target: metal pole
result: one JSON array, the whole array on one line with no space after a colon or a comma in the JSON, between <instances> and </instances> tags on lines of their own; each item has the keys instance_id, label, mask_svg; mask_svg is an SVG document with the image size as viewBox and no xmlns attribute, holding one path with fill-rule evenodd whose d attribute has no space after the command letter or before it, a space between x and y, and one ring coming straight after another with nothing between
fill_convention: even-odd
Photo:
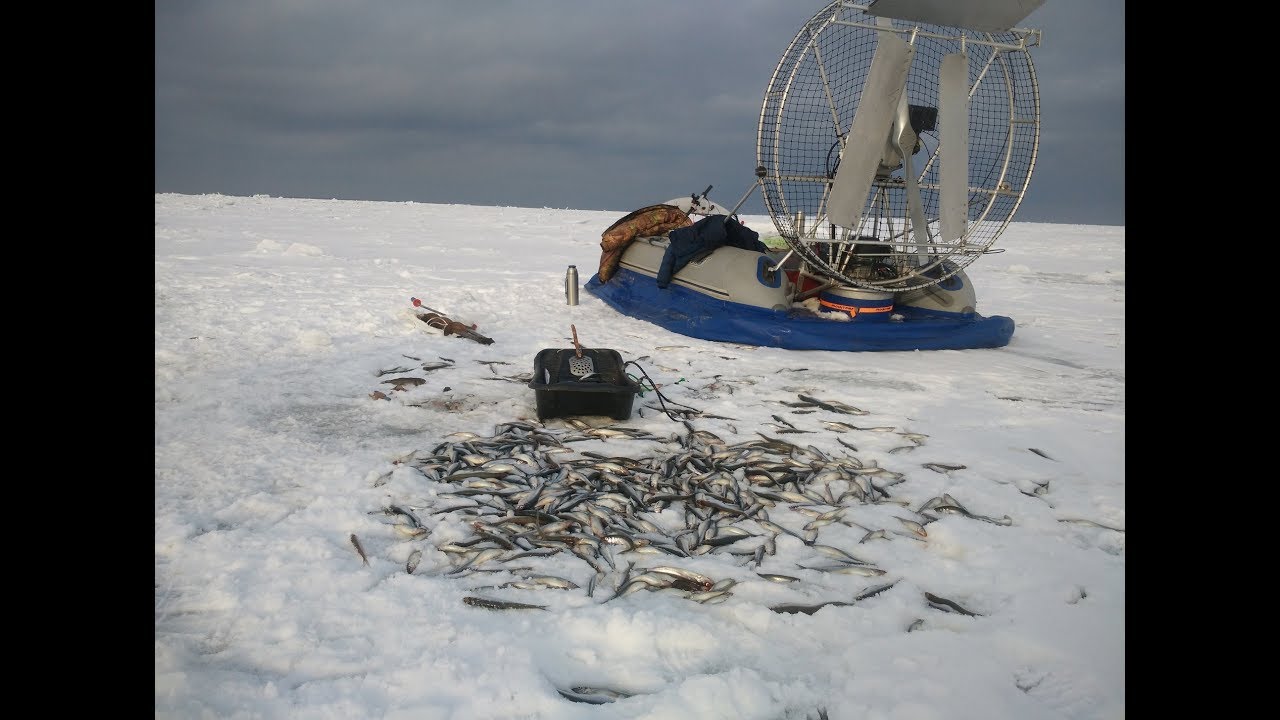
<instances>
[{"instance_id":1,"label":"metal pole","mask_svg":"<svg viewBox=\"0 0 1280 720\"><path fill-rule=\"evenodd\" d=\"M759 186L767 171L764 166L758 166L755 170L756 180L729 213L727 217L732 217L736 215L738 210L755 190Z\"/></svg>"}]
</instances>

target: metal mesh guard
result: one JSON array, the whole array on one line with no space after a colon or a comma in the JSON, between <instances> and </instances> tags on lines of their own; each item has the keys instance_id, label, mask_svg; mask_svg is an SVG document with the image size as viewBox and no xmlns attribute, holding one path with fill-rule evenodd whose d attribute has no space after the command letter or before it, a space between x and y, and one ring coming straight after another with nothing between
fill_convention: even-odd
<instances>
[{"instance_id":1,"label":"metal mesh guard","mask_svg":"<svg viewBox=\"0 0 1280 720\"><path fill-rule=\"evenodd\" d=\"M814 15L785 50L766 89L757 134L757 165L766 170L760 182L766 206L779 234L812 271L849 286L900 291L937 284L984 255L1006 229L1026 192L1037 156L1040 123L1039 90L1029 50L1039 44L1039 31L1020 29L991 33L892 19L893 30L915 49L905 88L907 104L916 111L918 150L912 161L925 228L919 233L909 207L904 165L879 167L866 197L859 227L837 231L826 215L834 179L884 29L862 1L835 0ZM944 240L941 234L941 141L946 119L936 115L941 105L941 66L949 54L963 54L968 62L967 177L968 189L964 236ZM869 257L866 248L873 243L884 247L871 252L885 274L872 277L861 273L858 261Z\"/></svg>"}]
</instances>

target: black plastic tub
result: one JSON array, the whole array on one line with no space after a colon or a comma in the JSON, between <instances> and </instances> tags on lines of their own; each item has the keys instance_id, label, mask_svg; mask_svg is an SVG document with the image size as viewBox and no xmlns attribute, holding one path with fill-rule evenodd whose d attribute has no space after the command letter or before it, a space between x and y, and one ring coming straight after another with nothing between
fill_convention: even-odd
<instances>
[{"instance_id":1,"label":"black plastic tub","mask_svg":"<svg viewBox=\"0 0 1280 720\"><path fill-rule=\"evenodd\" d=\"M634 397L641 391L641 386L624 373L624 360L615 349L582 349L580 359L575 349L548 348L539 352L534 361L533 377L527 385L535 390L538 419L561 417L602 415L618 420L625 420L631 417ZM572 368L580 369L588 359L592 370L590 374L574 375Z\"/></svg>"}]
</instances>

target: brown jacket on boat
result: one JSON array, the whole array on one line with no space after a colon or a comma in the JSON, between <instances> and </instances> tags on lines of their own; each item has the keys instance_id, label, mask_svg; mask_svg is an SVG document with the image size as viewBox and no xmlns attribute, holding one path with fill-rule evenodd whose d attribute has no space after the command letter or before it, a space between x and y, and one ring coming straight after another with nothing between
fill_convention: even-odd
<instances>
[{"instance_id":1,"label":"brown jacket on boat","mask_svg":"<svg viewBox=\"0 0 1280 720\"><path fill-rule=\"evenodd\" d=\"M623 253L629 244L638 237L643 237L663 235L675 229L693 225L688 215L677 207L665 204L658 204L645 207L632 212L617 221L602 233L602 253L599 266L598 276L601 283L607 282L616 271Z\"/></svg>"}]
</instances>

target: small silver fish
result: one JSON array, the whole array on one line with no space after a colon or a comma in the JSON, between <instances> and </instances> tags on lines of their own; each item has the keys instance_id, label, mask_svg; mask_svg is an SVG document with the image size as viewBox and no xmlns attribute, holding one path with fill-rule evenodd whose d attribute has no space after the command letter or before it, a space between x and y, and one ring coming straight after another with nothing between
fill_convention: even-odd
<instances>
[{"instance_id":1,"label":"small silver fish","mask_svg":"<svg viewBox=\"0 0 1280 720\"><path fill-rule=\"evenodd\" d=\"M621 691L583 686L576 686L569 690L557 688L557 692L562 696L572 701L593 704L603 704L630 697L631 693Z\"/></svg>"},{"instance_id":2,"label":"small silver fish","mask_svg":"<svg viewBox=\"0 0 1280 720\"><path fill-rule=\"evenodd\" d=\"M425 379L414 377L400 377L382 381L385 384L389 384L393 385L395 389L400 390L425 384Z\"/></svg>"},{"instance_id":3,"label":"small silver fish","mask_svg":"<svg viewBox=\"0 0 1280 720\"><path fill-rule=\"evenodd\" d=\"M865 565L849 564L842 564L833 566L817 566L797 565L802 568L834 574L856 575L868 577L875 577L887 574L885 570Z\"/></svg>"},{"instance_id":4,"label":"small silver fish","mask_svg":"<svg viewBox=\"0 0 1280 720\"><path fill-rule=\"evenodd\" d=\"M723 589L713 589L707 591L690 593L685 597L701 604L717 604L726 600L733 594L731 591Z\"/></svg>"},{"instance_id":5,"label":"small silver fish","mask_svg":"<svg viewBox=\"0 0 1280 720\"><path fill-rule=\"evenodd\" d=\"M522 603L475 596L467 596L462 599L464 603L475 607L479 607L489 609L539 609L546 610L547 606Z\"/></svg>"},{"instance_id":6,"label":"small silver fish","mask_svg":"<svg viewBox=\"0 0 1280 720\"><path fill-rule=\"evenodd\" d=\"M1090 525L1097 527L1122 533L1125 533L1124 529L1082 518L1059 518L1058 522Z\"/></svg>"},{"instance_id":7,"label":"small silver fish","mask_svg":"<svg viewBox=\"0 0 1280 720\"><path fill-rule=\"evenodd\" d=\"M412 371L412 367L398 366L393 368L376 371L375 375L380 377L381 376L389 374L394 374L408 372Z\"/></svg>"},{"instance_id":8,"label":"small silver fish","mask_svg":"<svg viewBox=\"0 0 1280 720\"><path fill-rule=\"evenodd\" d=\"M800 578L794 576L775 574L757 573L758 576L771 582L780 583L788 583L801 581Z\"/></svg>"},{"instance_id":9,"label":"small silver fish","mask_svg":"<svg viewBox=\"0 0 1280 720\"><path fill-rule=\"evenodd\" d=\"M352 544L358 553L362 560L364 565L368 566L370 564L367 555L356 534L352 533L349 538Z\"/></svg>"},{"instance_id":10,"label":"small silver fish","mask_svg":"<svg viewBox=\"0 0 1280 720\"><path fill-rule=\"evenodd\" d=\"M796 429L796 426L786 420L777 414L773 414L772 418L784 426L792 429Z\"/></svg>"},{"instance_id":11,"label":"small silver fish","mask_svg":"<svg viewBox=\"0 0 1280 720\"><path fill-rule=\"evenodd\" d=\"M877 529L869 531L859 540L859 544L875 539L884 539L887 537L885 529Z\"/></svg>"},{"instance_id":12,"label":"small silver fish","mask_svg":"<svg viewBox=\"0 0 1280 720\"><path fill-rule=\"evenodd\" d=\"M896 517L896 519L915 535L921 538L927 537L927 532L924 527L920 523L907 519Z\"/></svg>"},{"instance_id":13,"label":"small silver fish","mask_svg":"<svg viewBox=\"0 0 1280 720\"><path fill-rule=\"evenodd\" d=\"M803 614L812 615L821 609L827 606L849 606L854 604L852 602L842 601L829 601L816 604L796 604L786 603L768 607L773 612L788 614L805 613Z\"/></svg>"},{"instance_id":14,"label":"small silver fish","mask_svg":"<svg viewBox=\"0 0 1280 720\"><path fill-rule=\"evenodd\" d=\"M893 582L871 587L861 592L855 596L854 601L856 602L873 597L895 586L898 581Z\"/></svg>"},{"instance_id":15,"label":"small silver fish","mask_svg":"<svg viewBox=\"0 0 1280 720\"><path fill-rule=\"evenodd\" d=\"M536 585L557 589L579 589L579 585L567 579L555 576L537 575L533 575L524 577L527 581Z\"/></svg>"},{"instance_id":16,"label":"small silver fish","mask_svg":"<svg viewBox=\"0 0 1280 720\"><path fill-rule=\"evenodd\" d=\"M981 616L980 614L966 609L955 602L951 600L937 596L929 592L925 592L925 596L930 606L948 612L954 612L969 616Z\"/></svg>"},{"instance_id":17,"label":"small silver fish","mask_svg":"<svg viewBox=\"0 0 1280 720\"><path fill-rule=\"evenodd\" d=\"M852 564L869 565L870 562L856 557L838 548L832 546L814 543L810 545L811 548L823 554L837 559L843 562Z\"/></svg>"},{"instance_id":18,"label":"small silver fish","mask_svg":"<svg viewBox=\"0 0 1280 720\"><path fill-rule=\"evenodd\" d=\"M923 464L923 467L925 467L936 472L943 473L956 470L966 469L967 466L960 464L949 464L933 462Z\"/></svg>"}]
</instances>

